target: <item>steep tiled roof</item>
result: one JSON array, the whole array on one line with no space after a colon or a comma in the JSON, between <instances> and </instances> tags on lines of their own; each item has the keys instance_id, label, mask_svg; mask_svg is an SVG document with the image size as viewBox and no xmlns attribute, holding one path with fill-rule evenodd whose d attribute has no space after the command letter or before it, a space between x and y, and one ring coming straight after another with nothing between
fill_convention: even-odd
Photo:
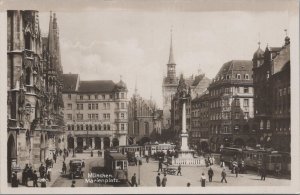
<instances>
[{"instance_id":1,"label":"steep tiled roof","mask_svg":"<svg viewBox=\"0 0 300 195\"><path fill-rule=\"evenodd\" d=\"M113 92L113 89L114 91L116 85L115 84L112 80L95 80L91 81L80 81L79 85L78 92L85 93L102 93Z\"/></svg>"},{"instance_id":2,"label":"steep tiled roof","mask_svg":"<svg viewBox=\"0 0 300 195\"><path fill-rule=\"evenodd\" d=\"M202 79L204 78L205 74L200 74L202 75L195 76L195 78L192 84L192 86L197 86Z\"/></svg>"},{"instance_id":3,"label":"steep tiled roof","mask_svg":"<svg viewBox=\"0 0 300 195\"><path fill-rule=\"evenodd\" d=\"M63 74L63 92L74 92L76 90L76 86L78 78L78 74Z\"/></svg>"},{"instance_id":4,"label":"steep tiled roof","mask_svg":"<svg viewBox=\"0 0 300 195\"><path fill-rule=\"evenodd\" d=\"M252 71L253 65L252 61L246 60L233 60L228 62L227 62L224 64L223 65L215 78L221 77L225 75L231 75L236 73L237 72L246 72L250 74L252 74Z\"/></svg>"}]
</instances>

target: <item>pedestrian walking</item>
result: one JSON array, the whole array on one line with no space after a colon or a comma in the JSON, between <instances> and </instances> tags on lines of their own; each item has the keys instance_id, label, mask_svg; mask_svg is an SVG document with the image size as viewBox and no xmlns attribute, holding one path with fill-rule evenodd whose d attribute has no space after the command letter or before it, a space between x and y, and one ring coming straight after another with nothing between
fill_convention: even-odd
<instances>
[{"instance_id":1,"label":"pedestrian walking","mask_svg":"<svg viewBox=\"0 0 300 195\"><path fill-rule=\"evenodd\" d=\"M85 164L83 160L82 162L82 168L86 167L85 166Z\"/></svg>"},{"instance_id":2,"label":"pedestrian walking","mask_svg":"<svg viewBox=\"0 0 300 195\"><path fill-rule=\"evenodd\" d=\"M158 175L156 177L156 183L157 187L160 187L161 185L160 173L158 173Z\"/></svg>"},{"instance_id":3,"label":"pedestrian walking","mask_svg":"<svg viewBox=\"0 0 300 195\"><path fill-rule=\"evenodd\" d=\"M131 179L131 185L133 188L135 184L136 188L138 186L137 183L136 178L136 174L135 172Z\"/></svg>"},{"instance_id":4,"label":"pedestrian walking","mask_svg":"<svg viewBox=\"0 0 300 195\"><path fill-rule=\"evenodd\" d=\"M75 185L76 181L74 180L73 179L71 187L75 187Z\"/></svg>"},{"instance_id":5,"label":"pedestrian walking","mask_svg":"<svg viewBox=\"0 0 300 195\"><path fill-rule=\"evenodd\" d=\"M162 162L160 160L158 166L159 164L158 169L158 171L156 172L162 171L160 172L164 171L162 169Z\"/></svg>"},{"instance_id":6,"label":"pedestrian walking","mask_svg":"<svg viewBox=\"0 0 300 195\"><path fill-rule=\"evenodd\" d=\"M178 169L177 176L180 172L180 176L182 176L181 169L181 164L180 166L179 164Z\"/></svg>"},{"instance_id":7,"label":"pedestrian walking","mask_svg":"<svg viewBox=\"0 0 300 195\"><path fill-rule=\"evenodd\" d=\"M138 165L138 161L136 156L134 159L134 160L136 167Z\"/></svg>"},{"instance_id":8,"label":"pedestrian walking","mask_svg":"<svg viewBox=\"0 0 300 195\"><path fill-rule=\"evenodd\" d=\"M35 169L32 176L33 183L33 187L38 187L38 181L37 183L38 177Z\"/></svg>"},{"instance_id":9,"label":"pedestrian walking","mask_svg":"<svg viewBox=\"0 0 300 195\"><path fill-rule=\"evenodd\" d=\"M93 150L91 150L91 157L93 157Z\"/></svg>"},{"instance_id":10,"label":"pedestrian walking","mask_svg":"<svg viewBox=\"0 0 300 195\"><path fill-rule=\"evenodd\" d=\"M225 162L222 160L221 159L220 167L223 168L225 167Z\"/></svg>"},{"instance_id":11,"label":"pedestrian walking","mask_svg":"<svg viewBox=\"0 0 300 195\"><path fill-rule=\"evenodd\" d=\"M45 173L45 168L43 164L41 164L41 166L39 168L40 177L43 178Z\"/></svg>"},{"instance_id":12,"label":"pedestrian walking","mask_svg":"<svg viewBox=\"0 0 300 195\"><path fill-rule=\"evenodd\" d=\"M12 187L18 187L19 181L17 178L17 174L15 173L13 173L12 178Z\"/></svg>"},{"instance_id":13,"label":"pedestrian walking","mask_svg":"<svg viewBox=\"0 0 300 195\"><path fill-rule=\"evenodd\" d=\"M22 177L22 184L26 186L28 186L28 172L29 168L28 164L26 164L24 170L23 168Z\"/></svg>"},{"instance_id":14,"label":"pedestrian walking","mask_svg":"<svg viewBox=\"0 0 300 195\"><path fill-rule=\"evenodd\" d=\"M56 164L57 157L56 154L53 154L53 159Z\"/></svg>"},{"instance_id":15,"label":"pedestrian walking","mask_svg":"<svg viewBox=\"0 0 300 195\"><path fill-rule=\"evenodd\" d=\"M227 182L226 177L226 173L224 168L221 174L221 178L222 177L221 181L223 184L224 179L226 184Z\"/></svg>"},{"instance_id":16,"label":"pedestrian walking","mask_svg":"<svg viewBox=\"0 0 300 195\"><path fill-rule=\"evenodd\" d=\"M235 166L235 171L236 177L238 177L239 171L240 170L238 166Z\"/></svg>"},{"instance_id":17,"label":"pedestrian walking","mask_svg":"<svg viewBox=\"0 0 300 195\"><path fill-rule=\"evenodd\" d=\"M164 176L162 180L162 187L166 187L167 179L166 174L164 174Z\"/></svg>"},{"instance_id":18,"label":"pedestrian walking","mask_svg":"<svg viewBox=\"0 0 300 195\"><path fill-rule=\"evenodd\" d=\"M265 182L266 175L266 171L265 167L262 166L260 171L261 175L261 180L264 180Z\"/></svg>"},{"instance_id":19,"label":"pedestrian walking","mask_svg":"<svg viewBox=\"0 0 300 195\"><path fill-rule=\"evenodd\" d=\"M67 166L66 168L66 164L67 163L63 162L62 170L63 174L66 174Z\"/></svg>"},{"instance_id":20,"label":"pedestrian walking","mask_svg":"<svg viewBox=\"0 0 300 195\"><path fill-rule=\"evenodd\" d=\"M191 187L189 186L191 185L188 181L187 186L187 187Z\"/></svg>"},{"instance_id":21,"label":"pedestrian walking","mask_svg":"<svg viewBox=\"0 0 300 195\"><path fill-rule=\"evenodd\" d=\"M52 170L50 166L47 170L47 178L51 183L51 172Z\"/></svg>"},{"instance_id":22,"label":"pedestrian walking","mask_svg":"<svg viewBox=\"0 0 300 195\"><path fill-rule=\"evenodd\" d=\"M208 171L209 181L210 182L212 182L212 178L214 174L214 173L211 167L210 167Z\"/></svg>"},{"instance_id":23,"label":"pedestrian walking","mask_svg":"<svg viewBox=\"0 0 300 195\"><path fill-rule=\"evenodd\" d=\"M202 173L201 180L201 187L205 187L206 179L205 175L206 174Z\"/></svg>"}]
</instances>

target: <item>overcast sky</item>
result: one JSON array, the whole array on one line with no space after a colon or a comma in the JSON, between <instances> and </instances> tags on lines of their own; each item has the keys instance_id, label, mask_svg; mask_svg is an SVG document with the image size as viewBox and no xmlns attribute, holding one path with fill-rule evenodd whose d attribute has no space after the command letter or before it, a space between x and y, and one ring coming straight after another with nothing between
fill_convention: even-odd
<instances>
[{"instance_id":1,"label":"overcast sky","mask_svg":"<svg viewBox=\"0 0 300 195\"><path fill-rule=\"evenodd\" d=\"M149 98L152 90L152 97L160 107L162 103L162 80L166 72L166 65L168 61L170 42L170 30L173 25L173 46L177 75L183 72L185 76L195 75L200 68L209 78L213 78L224 63L233 59L242 60L251 60L254 52L258 47L257 43L260 38L262 48L265 49L267 43L271 46L283 46L285 34L284 29L288 29L288 12L229 12L161 12L123 11L109 10L111 11L56 12L60 33L61 56L64 73L79 73L82 80L111 80L118 82L121 74L127 85L130 96L134 90L136 79L139 93L145 98ZM49 17L50 12L40 12L40 20L42 33L48 33Z\"/></svg>"}]
</instances>

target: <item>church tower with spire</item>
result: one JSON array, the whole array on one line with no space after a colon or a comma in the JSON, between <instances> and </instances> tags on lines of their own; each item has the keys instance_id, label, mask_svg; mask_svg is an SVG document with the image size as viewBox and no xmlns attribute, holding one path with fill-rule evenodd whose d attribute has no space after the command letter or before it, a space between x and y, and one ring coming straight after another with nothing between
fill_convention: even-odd
<instances>
[{"instance_id":1,"label":"church tower with spire","mask_svg":"<svg viewBox=\"0 0 300 195\"><path fill-rule=\"evenodd\" d=\"M173 44L172 29L171 31L170 50L168 63L167 64L167 75L165 76L164 77L162 85L163 101L163 129L169 129L171 126L171 104L172 96L176 93L179 79L176 75L176 64L174 58L173 48Z\"/></svg>"}]
</instances>

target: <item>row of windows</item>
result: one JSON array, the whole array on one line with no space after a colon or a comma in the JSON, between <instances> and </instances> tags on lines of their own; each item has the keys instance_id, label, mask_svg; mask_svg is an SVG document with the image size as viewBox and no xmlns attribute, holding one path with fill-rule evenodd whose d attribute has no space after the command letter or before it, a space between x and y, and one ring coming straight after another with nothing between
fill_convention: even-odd
<instances>
[{"instance_id":1,"label":"row of windows","mask_svg":"<svg viewBox=\"0 0 300 195\"><path fill-rule=\"evenodd\" d=\"M99 115L97 114L87 114L87 118L90 119L98 120L99 119ZM103 119L109 120L110 118L110 113L104 113L103 115ZM75 120L75 116L74 118L72 114L67 114L67 119L70 120ZM83 120L83 114L78 114L76 115L77 119L78 120ZM124 116L124 113L121 113L121 116Z\"/></svg>"},{"instance_id":2,"label":"row of windows","mask_svg":"<svg viewBox=\"0 0 300 195\"><path fill-rule=\"evenodd\" d=\"M230 120L231 118L231 113L229 112L222 112L224 113L219 113L213 114L210 116L210 120L223 120L221 119ZM234 115L234 119L249 119L249 112L244 112L243 114L239 112L235 112Z\"/></svg>"},{"instance_id":3,"label":"row of windows","mask_svg":"<svg viewBox=\"0 0 300 195\"><path fill-rule=\"evenodd\" d=\"M230 76L232 75L223 75L218 77L214 79L213 78L213 82L215 82L221 80L228 80L232 78L233 79L235 78L240 80L241 79L249 80L250 78L249 74L242 74L244 75L240 74L238 74L234 75Z\"/></svg>"},{"instance_id":4,"label":"row of windows","mask_svg":"<svg viewBox=\"0 0 300 195\"><path fill-rule=\"evenodd\" d=\"M113 95L111 94L105 94L99 95L95 94L97 95L77 95L77 99L84 100L98 100L103 99L101 100L109 99L113 99ZM115 96L115 98L120 99L120 98L123 99L127 98L126 93L117 93ZM72 96L72 94L68 94L68 99L71 100Z\"/></svg>"},{"instance_id":5,"label":"row of windows","mask_svg":"<svg viewBox=\"0 0 300 195\"><path fill-rule=\"evenodd\" d=\"M279 96L283 96L291 94L290 93L290 87L285 87L287 88L282 88L278 89L278 92Z\"/></svg>"},{"instance_id":6,"label":"row of windows","mask_svg":"<svg viewBox=\"0 0 300 195\"><path fill-rule=\"evenodd\" d=\"M223 99L225 100L220 100L212 102L211 104L211 108L218 108L224 106L230 106L229 99ZM238 99L238 98L234 100L234 106L240 106L241 101L243 102L243 106L246 107L250 106L249 105L249 99Z\"/></svg>"},{"instance_id":7,"label":"row of windows","mask_svg":"<svg viewBox=\"0 0 300 195\"><path fill-rule=\"evenodd\" d=\"M76 131L83 130L109 130L111 129L110 124L105 124L101 125L101 124L90 125L86 124L87 125L80 124L82 125L68 125L67 127L69 131L72 130L78 130Z\"/></svg>"},{"instance_id":8,"label":"row of windows","mask_svg":"<svg viewBox=\"0 0 300 195\"><path fill-rule=\"evenodd\" d=\"M223 94L238 93L246 93L246 94L250 93L250 88L248 87L233 87L235 88L231 87L233 88L221 88L213 90L210 91L210 96L217 96Z\"/></svg>"},{"instance_id":9,"label":"row of windows","mask_svg":"<svg viewBox=\"0 0 300 195\"><path fill-rule=\"evenodd\" d=\"M282 122L276 121L275 124L275 130L278 131L290 131L290 122ZM260 130L265 130L263 129L269 130L271 129L271 125L270 120L264 121L265 120L261 120L260 123Z\"/></svg>"},{"instance_id":10,"label":"row of windows","mask_svg":"<svg viewBox=\"0 0 300 195\"><path fill-rule=\"evenodd\" d=\"M205 112L196 111L192 112L192 117L199 117L205 119L203 118L208 118L209 114L210 113L206 112Z\"/></svg>"},{"instance_id":11,"label":"row of windows","mask_svg":"<svg viewBox=\"0 0 300 195\"><path fill-rule=\"evenodd\" d=\"M105 110L110 110L111 106L110 107L110 103L87 103L86 106L87 104L87 109L90 110L98 110L99 108L99 104L102 104L102 109ZM116 103L118 109L124 109L126 108L126 104L123 102L121 103ZM77 110L82 110L84 109L84 105L83 103L79 103L78 105L77 103ZM67 104L67 109L70 110L72 110L73 106L72 102Z\"/></svg>"}]
</instances>

